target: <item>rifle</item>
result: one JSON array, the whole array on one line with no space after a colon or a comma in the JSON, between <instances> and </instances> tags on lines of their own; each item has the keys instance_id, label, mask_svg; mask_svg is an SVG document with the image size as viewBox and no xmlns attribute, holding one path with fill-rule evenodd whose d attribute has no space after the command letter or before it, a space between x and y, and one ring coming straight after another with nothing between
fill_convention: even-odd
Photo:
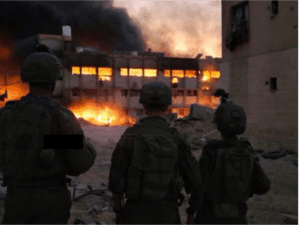
<instances>
[{"instance_id":1,"label":"rifle","mask_svg":"<svg viewBox=\"0 0 300 225\"><path fill-rule=\"evenodd\" d=\"M115 223L118 224L124 224L125 220L124 219L124 194L123 192L121 196L119 195L114 195L114 203L118 202L119 201L119 197L121 197L120 202L120 206L118 210L117 211L115 207L114 206L114 211L116 214Z\"/></svg>"}]
</instances>

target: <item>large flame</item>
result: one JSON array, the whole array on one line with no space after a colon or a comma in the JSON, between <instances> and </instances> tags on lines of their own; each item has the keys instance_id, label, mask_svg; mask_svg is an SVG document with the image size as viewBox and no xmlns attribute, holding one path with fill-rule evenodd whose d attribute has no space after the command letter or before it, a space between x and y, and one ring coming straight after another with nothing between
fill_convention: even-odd
<instances>
[{"instance_id":1,"label":"large flame","mask_svg":"<svg viewBox=\"0 0 300 225\"><path fill-rule=\"evenodd\" d=\"M18 100L23 96L29 93L29 86L27 83L23 83L19 75L7 75L6 86L5 83L5 75L4 73L0 73L0 95L4 94L6 90L7 92L7 98L4 99L4 101L0 101L0 107L3 107L7 101Z\"/></svg>"},{"instance_id":2,"label":"large flame","mask_svg":"<svg viewBox=\"0 0 300 225\"><path fill-rule=\"evenodd\" d=\"M91 100L84 99L86 100L82 101L75 101L68 106L69 109L74 113L77 118L82 118L96 125L112 126L116 126L133 125L136 121L136 119L128 115L127 114L120 106L115 105L111 103L97 103Z\"/></svg>"}]
</instances>

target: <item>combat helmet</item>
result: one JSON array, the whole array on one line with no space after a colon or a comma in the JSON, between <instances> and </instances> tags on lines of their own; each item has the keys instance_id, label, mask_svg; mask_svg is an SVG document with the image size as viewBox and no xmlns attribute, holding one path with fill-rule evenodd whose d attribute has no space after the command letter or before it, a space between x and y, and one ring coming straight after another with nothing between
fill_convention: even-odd
<instances>
[{"instance_id":1,"label":"combat helmet","mask_svg":"<svg viewBox=\"0 0 300 225\"><path fill-rule=\"evenodd\" d=\"M147 105L167 106L171 105L172 101L171 94L171 92L168 86L164 83L155 81L156 82L150 82L146 84L143 85L140 96L139 103Z\"/></svg>"},{"instance_id":2,"label":"combat helmet","mask_svg":"<svg viewBox=\"0 0 300 225\"><path fill-rule=\"evenodd\" d=\"M228 136L243 134L246 128L246 115L244 110L242 107L231 102L225 101L228 97L228 92L227 94L224 90L225 98L222 94L222 102L220 106L217 109L214 116L214 122L217 126L218 131Z\"/></svg>"},{"instance_id":3,"label":"combat helmet","mask_svg":"<svg viewBox=\"0 0 300 225\"><path fill-rule=\"evenodd\" d=\"M34 83L44 83L54 82L57 80L62 79L62 72L61 70L62 66L59 60L55 55L51 54L51 51L39 51L39 48L41 48L41 45L37 45L37 52L30 54L25 60L21 68L21 79L23 82Z\"/></svg>"}]
</instances>

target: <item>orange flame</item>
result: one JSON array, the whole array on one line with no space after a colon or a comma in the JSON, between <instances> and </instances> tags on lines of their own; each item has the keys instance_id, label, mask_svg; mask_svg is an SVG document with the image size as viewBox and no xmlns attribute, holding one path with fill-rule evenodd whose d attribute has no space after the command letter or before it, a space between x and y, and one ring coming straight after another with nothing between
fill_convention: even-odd
<instances>
[{"instance_id":1,"label":"orange flame","mask_svg":"<svg viewBox=\"0 0 300 225\"><path fill-rule=\"evenodd\" d=\"M29 93L29 86L27 83L23 83L19 75L8 75L7 80L7 85L5 85L5 75L0 74L0 95L4 94L7 89L7 98L5 98L3 102L1 100L0 103L0 107L3 107L7 101L18 100L23 96Z\"/></svg>"},{"instance_id":2,"label":"orange flame","mask_svg":"<svg viewBox=\"0 0 300 225\"><path fill-rule=\"evenodd\" d=\"M127 114L121 107L110 103L97 103L91 100L86 100L82 101L78 101L71 103L71 105L67 107L74 113L77 118L82 118L96 125L107 125L114 126L133 125L136 121L136 119L128 115Z\"/></svg>"}]
</instances>

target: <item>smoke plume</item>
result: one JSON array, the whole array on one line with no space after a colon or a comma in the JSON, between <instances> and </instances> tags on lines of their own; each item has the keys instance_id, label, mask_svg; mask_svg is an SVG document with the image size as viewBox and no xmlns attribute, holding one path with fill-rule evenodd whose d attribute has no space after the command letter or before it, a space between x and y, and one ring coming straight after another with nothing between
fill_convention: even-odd
<instances>
[{"instance_id":1,"label":"smoke plume","mask_svg":"<svg viewBox=\"0 0 300 225\"><path fill-rule=\"evenodd\" d=\"M148 48L150 48L155 51L165 52L167 56L180 57L194 57L201 52L204 56L211 55L215 57L221 57L221 1L201 1L195 2L179 1L168 1L162 2L152 1L147 1L143 2L143 5L138 11L133 7L137 4L142 5L141 3L117 1L113 5L120 7L127 7L129 14L136 24L138 24L143 34Z\"/></svg>"},{"instance_id":2,"label":"smoke plume","mask_svg":"<svg viewBox=\"0 0 300 225\"><path fill-rule=\"evenodd\" d=\"M113 7L111 1L69 1L65 2L57 1L48 2L40 1L0 1L0 30L4 31L10 35L10 39L18 40L30 37L39 33L44 34L53 34L62 35L62 25L70 25L72 28L73 41L78 45L94 47L106 52L111 53L115 50L124 51L143 51L145 48L145 44L138 27L130 19L125 9L117 8ZM0 52L5 43L8 35L0 35Z\"/></svg>"}]
</instances>

